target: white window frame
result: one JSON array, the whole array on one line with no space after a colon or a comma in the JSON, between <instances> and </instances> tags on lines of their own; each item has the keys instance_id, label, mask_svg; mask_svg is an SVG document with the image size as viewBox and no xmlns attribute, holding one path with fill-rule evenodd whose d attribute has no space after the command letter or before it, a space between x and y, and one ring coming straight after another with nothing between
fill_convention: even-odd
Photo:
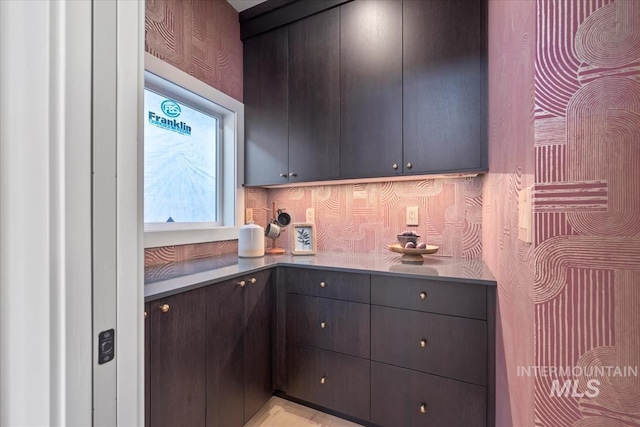
<instances>
[{"instance_id":1,"label":"white window frame","mask_svg":"<svg viewBox=\"0 0 640 427\"><path fill-rule=\"evenodd\" d=\"M238 239L238 227L242 222L242 214L244 210L244 104L190 75L148 53L145 53L145 88L149 83L149 88L155 91L162 88L163 79L183 88L192 93L194 102L187 96L177 97L177 101L186 101L188 106L198 107L197 97L201 97L221 107L216 112L221 120L221 166L220 175L222 183L220 196L219 225L207 223L144 223L144 248Z\"/></svg>"}]
</instances>

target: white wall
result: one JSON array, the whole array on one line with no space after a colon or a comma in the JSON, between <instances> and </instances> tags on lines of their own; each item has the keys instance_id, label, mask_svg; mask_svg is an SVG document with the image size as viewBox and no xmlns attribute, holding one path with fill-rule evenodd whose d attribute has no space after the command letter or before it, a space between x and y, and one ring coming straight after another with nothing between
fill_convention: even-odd
<instances>
[{"instance_id":1,"label":"white wall","mask_svg":"<svg viewBox=\"0 0 640 427\"><path fill-rule=\"evenodd\" d=\"M91 4L87 2L45 2L1 1L0 7L0 170L0 424L9 426L54 425L91 425L91 362L90 177Z\"/></svg>"},{"instance_id":2,"label":"white wall","mask_svg":"<svg viewBox=\"0 0 640 427\"><path fill-rule=\"evenodd\" d=\"M92 232L91 225L92 63L92 1L0 1L0 426L87 426L101 422L94 414L94 404L99 407L101 401L92 402L92 368L95 358L92 352ZM117 9L112 42L115 54L105 62L118 71L112 93L117 99L117 159L113 206L116 215L117 265L113 287L117 287L116 352L117 380L117 424L124 426L143 425L143 291L141 201L138 197L141 183L141 135L138 125L141 107L144 2L109 0Z\"/></svg>"}]
</instances>

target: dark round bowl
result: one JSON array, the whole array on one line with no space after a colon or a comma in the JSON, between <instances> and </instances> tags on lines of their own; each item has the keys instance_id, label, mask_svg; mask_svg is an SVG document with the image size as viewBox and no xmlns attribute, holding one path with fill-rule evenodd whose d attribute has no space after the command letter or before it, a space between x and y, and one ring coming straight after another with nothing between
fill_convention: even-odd
<instances>
[{"instance_id":1,"label":"dark round bowl","mask_svg":"<svg viewBox=\"0 0 640 427\"><path fill-rule=\"evenodd\" d=\"M409 242L417 243L420 237L419 235L414 236L398 235L397 234L397 239L400 244L404 247L408 241Z\"/></svg>"}]
</instances>

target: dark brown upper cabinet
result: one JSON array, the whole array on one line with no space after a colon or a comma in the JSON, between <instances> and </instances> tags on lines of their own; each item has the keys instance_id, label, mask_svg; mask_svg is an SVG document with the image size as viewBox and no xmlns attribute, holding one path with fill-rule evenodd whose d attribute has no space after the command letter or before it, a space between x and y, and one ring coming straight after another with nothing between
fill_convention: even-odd
<instances>
[{"instance_id":1,"label":"dark brown upper cabinet","mask_svg":"<svg viewBox=\"0 0 640 427\"><path fill-rule=\"evenodd\" d=\"M403 123L404 173L415 174L478 171L486 170L486 84L485 1L441 0L404 0L403 5Z\"/></svg>"},{"instance_id":2,"label":"dark brown upper cabinet","mask_svg":"<svg viewBox=\"0 0 640 427\"><path fill-rule=\"evenodd\" d=\"M341 62L341 162L341 178L355 178L389 176L402 174L402 2L395 0L362 0L348 3L340 6Z\"/></svg>"},{"instance_id":3,"label":"dark brown upper cabinet","mask_svg":"<svg viewBox=\"0 0 640 427\"><path fill-rule=\"evenodd\" d=\"M289 182L325 180L340 178L340 9L334 8L293 23L289 27Z\"/></svg>"},{"instance_id":4,"label":"dark brown upper cabinet","mask_svg":"<svg viewBox=\"0 0 640 427\"><path fill-rule=\"evenodd\" d=\"M287 26L244 40L244 93L245 115L245 180L248 185L268 185L288 183L289 168L288 149L289 144L288 137L288 31Z\"/></svg>"},{"instance_id":5,"label":"dark brown upper cabinet","mask_svg":"<svg viewBox=\"0 0 640 427\"><path fill-rule=\"evenodd\" d=\"M340 179L479 172L487 171L487 87L486 0L328 0L324 2L307 0L278 6L274 3L262 13L257 10L246 16L241 24L246 31L245 46L246 185L267 185Z\"/></svg>"}]
</instances>

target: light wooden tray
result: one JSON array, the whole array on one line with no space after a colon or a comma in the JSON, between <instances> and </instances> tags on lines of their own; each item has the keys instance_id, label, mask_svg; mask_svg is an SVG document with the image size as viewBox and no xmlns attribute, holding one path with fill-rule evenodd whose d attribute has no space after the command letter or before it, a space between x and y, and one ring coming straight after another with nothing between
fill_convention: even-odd
<instances>
[{"instance_id":1,"label":"light wooden tray","mask_svg":"<svg viewBox=\"0 0 640 427\"><path fill-rule=\"evenodd\" d=\"M434 245L427 245L426 249L410 248L403 248L400 244L396 243L387 246L390 251L403 254L401 258L401 262L411 264L422 264L424 261L423 255L436 253L439 249L439 247Z\"/></svg>"}]
</instances>

